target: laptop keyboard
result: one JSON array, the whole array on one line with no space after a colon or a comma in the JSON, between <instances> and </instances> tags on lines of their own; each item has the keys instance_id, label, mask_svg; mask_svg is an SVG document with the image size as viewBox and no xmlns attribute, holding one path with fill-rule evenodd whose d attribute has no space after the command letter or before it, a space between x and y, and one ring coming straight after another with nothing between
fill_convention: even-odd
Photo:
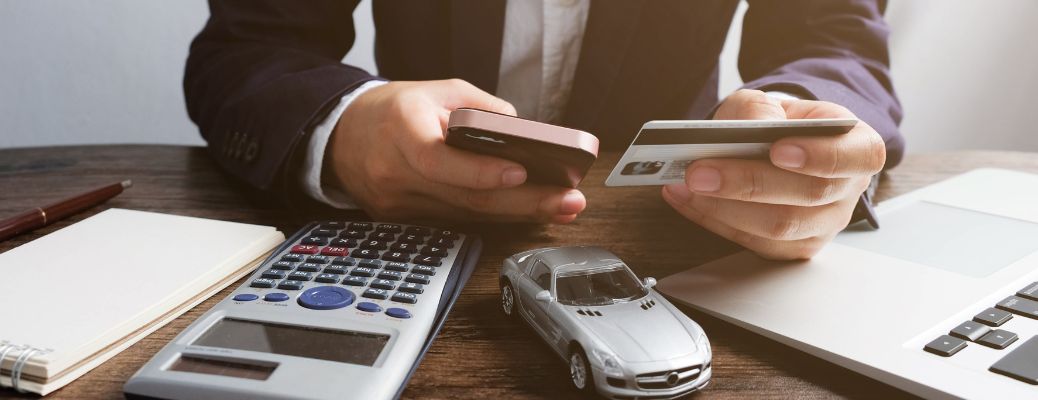
<instances>
[{"instance_id":1,"label":"laptop keyboard","mask_svg":"<svg viewBox=\"0 0 1038 400\"><path fill-rule=\"evenodd\" d=\"M1018 334L1000 327L1016 316L1038 320L1038 282L1035 282L975 316L969 321L964 321L946 334L939 336L924 346L923 350L944 357L951 357L972 344L984 346L995 351L1003 350L1019 340ZM1034 385L1038 385L1038 336L1034 336L1004 355L990 367L989 371L1007 376Z\"/></svg>"}]
</instances>

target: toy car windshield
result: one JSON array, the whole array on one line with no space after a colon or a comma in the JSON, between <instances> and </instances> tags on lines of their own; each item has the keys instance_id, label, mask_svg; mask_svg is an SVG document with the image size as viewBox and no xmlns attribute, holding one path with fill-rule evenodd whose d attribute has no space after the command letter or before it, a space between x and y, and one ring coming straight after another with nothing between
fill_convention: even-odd
<instances>
[{"instance_id":1,"label":"toy car windshield","mask_svg":"<svg viewBox=\"0 0 1038 400\"><path fill-rule=\"evenodd\" d=\"M648 292L627 268L622 264L617 264L608 267L574 271L560 272L555 282L557 301L565 305L578 306L596 306L607 305L629 301L645 296Z\"/></svg>"}]
</instances>

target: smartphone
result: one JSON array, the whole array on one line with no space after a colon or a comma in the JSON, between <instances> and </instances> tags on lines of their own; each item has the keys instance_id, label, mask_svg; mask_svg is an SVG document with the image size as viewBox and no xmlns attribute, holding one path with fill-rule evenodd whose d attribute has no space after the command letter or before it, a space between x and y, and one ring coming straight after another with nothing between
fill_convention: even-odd
<instances>
[{"instance_id":1,"label":"smartphone","mask_svg":"<svg viewBox=\"0 0 1038 400\"><path fill-rule=\"evenodd\" d=\"M583 179L598 155L599 141L595 135L582 131L473 108L461 108L451 112L446 135L446 143L451 146L473 152L514 161L524 166L527 172L527 182L541 184L575 188Z\"/></svg>"}]
</instances>

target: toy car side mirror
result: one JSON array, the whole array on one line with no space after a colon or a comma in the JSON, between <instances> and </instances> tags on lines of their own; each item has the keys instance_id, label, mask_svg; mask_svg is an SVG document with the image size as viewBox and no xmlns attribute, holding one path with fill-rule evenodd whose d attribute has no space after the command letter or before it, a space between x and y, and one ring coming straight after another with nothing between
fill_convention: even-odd
<instances>
[{"instance_id":1,"label":"toy car side mirror","mask_svg":"<svg viewBox=\"0 0 1038 400\"><path fill-rule=\"evenodd\" d=\"M657 280L653 277L647 277L643 279L643 283L646 288L652 288L657 284Z\"/></svg>"},{"instance_id":2,"label":"toy car side mirror","mask_svg":"<svg viewBox=\"0 0 1038 400\"><path fill-rule=\"evenodd\" d=\"M551 302L552 298L549 290L542 290L535 295L535 299L542 302Z\"/></svg>"}]
</instances>

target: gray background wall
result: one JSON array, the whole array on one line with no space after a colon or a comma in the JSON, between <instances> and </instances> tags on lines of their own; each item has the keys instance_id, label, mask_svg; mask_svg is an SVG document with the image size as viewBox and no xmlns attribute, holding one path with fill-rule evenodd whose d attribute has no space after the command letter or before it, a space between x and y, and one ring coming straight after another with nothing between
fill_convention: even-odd
<instances>
[{"instance_id":1,"label":"gray background wall","mask_svg":"<svg viewBox=\"0 0 1038 400\"><path fill-rule=\"evenodd\" d=\"M187 119L180 85L188 44L208 17L204 0L95 0L79 2L52 0L0 0L0 143L0 147L14 147L90 143L152 143L203 144L194 125ZM968 148L988 148L1038 151L1038 133L1029 120L1038 83L1038 48L1030 38L1038 37L1038 26L1028 23L1038 12L1038 2L1031 0L891 0L887 16L894 30L891 43L895 83L907 112L903 127L912 152ZM364 0L355 13L359 38L345 61L375 71L372 55L373 34L369 0ZM722 95L739 86L739 77L734 68L740 25L735 23L722 57Z\"/></svg>"}]
</instances>

